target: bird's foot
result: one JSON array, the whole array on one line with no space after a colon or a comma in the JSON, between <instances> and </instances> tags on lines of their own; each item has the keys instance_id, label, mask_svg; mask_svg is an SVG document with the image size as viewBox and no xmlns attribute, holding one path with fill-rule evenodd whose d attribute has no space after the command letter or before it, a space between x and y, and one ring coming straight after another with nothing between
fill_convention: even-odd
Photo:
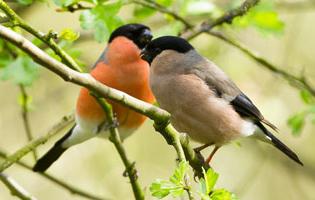
<instances>
[{"instance_id":1,"label":"bird's foot","mask_svg":"<svg viewBox=\"0 0 315 200\"><path fill-rule=\"evenodd\" d=\"M105 121L99 125L97 129L97 133L98 133L109 130L109 129L114 128L118 128L119 124L118 120L115 118L114 117L113 123L109 123L108 121Z\"/></svg>"},{"instance_id":2,"label":"bird's foot","mask_svg":"<svg viewBox=\"0 0 315 200\"><path fill-rule=\"evenodd\" d=\"M139 178L138 177L138 173L136 169L135 168L135 162L134 162L129 166L127 167L123 173L124 178L125 177L128 177L130 175L135 179ZM130 173L132 174L129 174Z\"/></svg>"},{"instance_id":3,"label":"bird's foot","mask_svg":"<svg viewBox=\"0 0 315 200\"><path fill-rule=\"evenodd\" d=\"M209 144L205 144L198 147L194 148L195 153L200 154L201 151L208 147L212 145L212 143L207 143Z\"/></svg>"}]
</instances>

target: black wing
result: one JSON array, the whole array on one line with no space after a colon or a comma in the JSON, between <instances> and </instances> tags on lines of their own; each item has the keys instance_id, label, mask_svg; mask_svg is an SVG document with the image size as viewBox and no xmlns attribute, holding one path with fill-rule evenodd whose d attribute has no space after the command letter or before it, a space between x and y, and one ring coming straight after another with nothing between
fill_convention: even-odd
<instances>
[{"instance_id":1,"label":"black wing","mask_svg":"<svg viewBox=\"0 0 315 200\"><path fill-rule=\"evenodd\" d=\"M277 127L265 119L258 109L253 103L245 94L242 93L238 95L230 102L234 109L238 112L240 116L252 119L255 122L262 122L267 125L271 128L276 131L278 130Z\"/></svg>"},{"instance_id":2,"label":"black wing","mask_svg":"<svg viewBox=\"0 0 315 200\"><path fill-rule=\"evenodd\" d=\"M241 93L233 99L230 103L237 112L243 117L250 118L254 120L255 121L259 121L263 120L263 116L262 115L255 105L253 103L245 94Z\"/></svg>"}]
</instances>

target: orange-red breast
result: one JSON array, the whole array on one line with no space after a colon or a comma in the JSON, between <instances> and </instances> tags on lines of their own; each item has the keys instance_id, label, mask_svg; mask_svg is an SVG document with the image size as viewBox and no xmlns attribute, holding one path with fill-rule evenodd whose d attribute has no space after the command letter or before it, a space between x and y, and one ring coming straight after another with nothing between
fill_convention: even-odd
<instances>
[{"instance_id":1,"label":"orange-red breast","mask_svg":"<svg viewBox=\"0 0 315 200\"><path fill-rule=\"evenodd\" d=\"M95 65L90 74L96 79L102 83L110 87L115 88L144 101L151 103L155 100L149 87L149 67L148 63L140 58L140 50L153 38L149 28L141 24L127 24L116 29L111 35L109 39L109 44ZM65 150L74 145L96 136L109 137L108 127L106 131L106 124L105 113L95 99L91 96L86 88L81 88L76 106L75 119L76 123L72 129L63 137L41 158L38 161L32 170L42 172L46 170L52 163L58 159ZM115 102L109 101L112 105L118 121L120 134L123 139L127 137L145 121L146 117L129 109L126 107Z\"/></svg>"}]
</instances>

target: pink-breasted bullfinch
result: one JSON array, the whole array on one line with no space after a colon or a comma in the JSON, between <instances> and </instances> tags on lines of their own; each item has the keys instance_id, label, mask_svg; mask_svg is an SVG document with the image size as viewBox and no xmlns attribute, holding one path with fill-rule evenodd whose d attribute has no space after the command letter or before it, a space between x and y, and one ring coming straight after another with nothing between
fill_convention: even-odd
<instances>
[{"instance_id":1,"label":"pink-breasted bullfinch","mask_svg":"<svg viewBox=\"0 0 315 200\"><path fill-rule=\"evenodd\" d=\"M278 129L265 119L261 113L253 103L220 68L206 58L201 56L186 40L179 37L169 36L165 36L152 40L141 53L143 59L150 63L150 85L154 95L160 106L171 114L171 122L178 131L186 133L194 140L204 144L204 145L196 149L200 150L210 145L216 146L206 161L209 162L216 151L224 144L232 140L242 137L253 136L263 141L271 144L298 163L303 165L298 156L268 130L265 125L276 131Z\"/></svg>"},{"instance_id":2,"label":"pink-breasted bullfinch","mask_svg":"<svg viewBox=\"0 0 315 200\"><path fill-rule=\"evenodd\" d=\"M128 24L120 27L113 31L109 39L107 47L98 60L90 73L96 80L108 86L122 91L141 100L151 103L155 100L149 86L149 66L147 62L141 59L140 54L141 50L152 38L149 27L141 24ZM75 124L72 129L53 146L43 157L38 160L33 169L35 171L43 172L55 161L70 147L85 141L96 136L100 136L106 138L110 135L107 127L102 125L106 124L105 114L103 110L86 88L81 88L76 106L75 115ZM126 138L140 126L145 121L146 117L129 109L121 104L107 100L111 103L119 125L119 131L122 139Z\"/></svg>"}]
</instances>

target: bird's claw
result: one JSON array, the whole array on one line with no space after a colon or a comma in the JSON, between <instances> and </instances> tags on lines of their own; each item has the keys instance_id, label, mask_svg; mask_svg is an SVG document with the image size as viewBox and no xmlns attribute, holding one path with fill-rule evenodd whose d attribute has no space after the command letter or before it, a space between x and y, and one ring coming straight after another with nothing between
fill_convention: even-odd
<instances>
[{"instance_id":1,"label":"bird's claw","mask_svg":"<svg viewBox=\"0 0 315 200\"><path fill-rule=\"evenodd\" d=\"M113 123L109 123L108 121L105 121L99 125L97 129L97 133L98 133L109 130L109 129L114 128L118 128L119 124L118 120L115 118L114 117Z\"/></svg>"},{"instance_id":2,"label":"bird's claw","mask_svg":"<svg viewBox=\"0 0 315 200\"><path fill-rule=\"evenodd\" d=\"M138 173L136 169L134 168L135 164L135 162L133 162L129 167L128 165L128 169L127 167L123 173L123 176L126 177L130 175L135 179L139 178L138 177ZM131 173L132 174L129 174L129 170Z\"/></svg>"}]
</instances>

